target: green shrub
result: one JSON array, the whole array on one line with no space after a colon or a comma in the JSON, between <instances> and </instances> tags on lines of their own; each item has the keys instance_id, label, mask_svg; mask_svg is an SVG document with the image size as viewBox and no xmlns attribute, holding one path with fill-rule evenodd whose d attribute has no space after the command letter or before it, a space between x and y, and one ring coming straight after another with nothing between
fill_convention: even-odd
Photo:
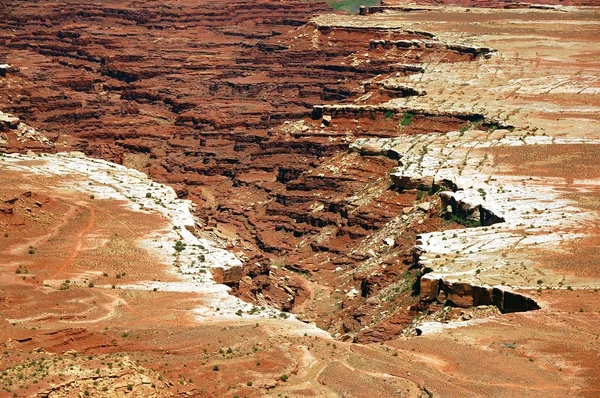
<instances>
[{"instance_id":1,"label":"green shrub","mask_svg":"<svg viewBox=\"0 0 600 398\"><path fill-rule=\"evenodd\" d=\"M181 241L177 241L174 246L175 251L178 253L182 252L185 249L186 245L186 244Z\"/></svg>"},{"instance_id":2,"label":"green shrub","mask_svg":"<svg viewBox=\"0 0 600 398\"><path fill-rule=\"evenodd\" d=\"M346 12L350 14L357 14L361 5L370 6L375 6L380 5L380 0L325 0L334 10Z\"/></svg>"},{"instance_id":3,"label":"green shrub","mask_svg":"<svg viewBox=\"0 0 600 398\"><path fill-rule=\"evenodd\" d=\"M402 119L400 123L402 127L410 126L412 123L414 118L414 114L410 112L406 111L408 112L405 112Z\"/></svg>"}]
</instances>

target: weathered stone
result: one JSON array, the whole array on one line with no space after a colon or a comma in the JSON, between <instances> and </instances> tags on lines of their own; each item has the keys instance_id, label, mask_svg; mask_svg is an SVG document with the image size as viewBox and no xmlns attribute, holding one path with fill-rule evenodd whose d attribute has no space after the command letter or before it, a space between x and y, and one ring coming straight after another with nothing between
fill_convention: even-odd
<instances>
[{"instance_id":1,"label":"weathered stone","mask_svg":"<svg viewBox=\"0 0 600 398\"><path fill-rule=\"evenodd\" d=\"M383 156L387 155L387 151L384 147L384 144L381 142L371 142L367 143L362 146L360 151L361 155L366 156Z\"/></svg>"},{"instance_id":2,"label":"weathered stone","mask_svg":"<svg viewBox=\"0 0 600 398\"><path fill-rule=\"evenodd\" d=\"M412 143L408 142L404 143L398 144L389 149L388 152L387 156L393 159L401 159L404 155L406 153L411 149Z\"/></svg>"},{"instance_id":3,"label":"weathered stone","mask_svg":"<svg viewBox=\"0 0 600 398\"><path fill-rule=\"evenodd\" d=\"M418 203L418 208L423 211L426 212L428 212L430 210L431 206L431 202L424 202L419 204Z\"/></svg>"},{"instance_id":4,"label":"weathered stone","mask_svg":"<svg viewBox=\"0 0 600 398\"><path fill-rule=\"evenodd\" d=\"M16 129L20 122L20 118L16 117L13 115L0 112L0 129L4 128L3 127L12 129Z\"/></svg>"},{"instance_id":5,"label":"weathered stone","mask_svg":"<svg viewBox=\"0 0 600 398\"><path fill-rule=\"evenodd\" d=\"M429 175L424 176L416 174L414 175L402 174L398 174L392 173L390 175L393 183L397 188L402 190L413 189L417 189L427 190L431 189L434 181L434 177Z\"/></svg>"},{"instance_id":6,"label":"weathered stone","mask_svg":"<svg viewBox=\"0 0 600 398\"><path fill-rule=\"evenodd\" d=\"M321 105L316 105L312 107L314 108L313 109L311 114L311 118L315 120L321 119L323 116L323 106Z\"/></svg>"},{"instance_id":7,"label":"weathered stone","mask_svg":"<svg viewBox=\"0 0 600 398\"><path fill-rule=\"evenodd\" d=\"M234 285L239 284L242 276L242 271L243 269L241 265L234 265L229 267L217 266L211 269L212 276L215 282L227 285Z\"/></svg>"},{"instance_id":8,"label":"weathered stone","mask_svg":"<svg viewBox=\"0 0 600 398\"><path fill-rule=\"evenodd\" d=\"M352 288L347 294L346 292L346 297L350 299L354 299L359 293L359 292L356 288Z\"/></svg>"},{"instance_id":9,"label":"weathered stone","mask_svg":"<svg viewBox=\"0 0 600 398\"><path fill-rule=\"evenodd\" d=\"M440 291L437 297L437 301L442 304L444 304L447 300L447 295L445 291Z\"/></svg>"},{"instance_id":10,"label":"weathered stone","mask_svg":"<svg viewBox=\"0 0 600 398\"><path fill-rule=\"evenodd\" d=\"M426 301L431 301L436 299L438 295L439 287L439 278L430 274L426 274L421 277L420 284L420 296L421 300Z\"/></svg>"},{"instance_id":11,"label":"weathered stone","mask_svg":"<svg viewBox=\"0 0 600 398\"><path fill-rule=\"evenodd\" d=\"M473 285L466 283L456 282L448 285L448 299L456 306L465 308L473 306L474 304Z\"/></svg>"}]
</instances>

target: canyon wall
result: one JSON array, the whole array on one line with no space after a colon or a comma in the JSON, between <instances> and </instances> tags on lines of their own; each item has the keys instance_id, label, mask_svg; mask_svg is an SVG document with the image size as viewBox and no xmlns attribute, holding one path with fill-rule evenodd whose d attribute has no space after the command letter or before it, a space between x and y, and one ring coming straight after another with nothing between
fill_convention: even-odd
<instances>
[{"instance_id":1,"label":"canyon wall","mask_svg":"<svg viewBox=\"0 0 600 398\"><path fill-rule=\"evenodd\" d=\"M408 75L420 72L420 63L469 61L483 54L478 49L440 41L425 33L375 27L367 28L322 24L309 18L329 10L324 3L294 1L253 3L251 8L243 1L215 4L211 2L165 2L85 4L74 1L52 8L48 2L30 3L8 2L3 5L0 43L10 66L0 107L44 132L53 146L42 150L79 150L91 155L141 170L152 178L173 186L180 197L195 201L201 229L208 237L235 251L246 263L245 277L232 284L241 297L290 311L312 294L300 275L342 268L350 270L342 279L352 286L357 278L365 287L364 299L391 283L409 267L411 242L407 241L388 254L375 262L387 269L380 277L378 267L356 273L352 270L371 258L365 242L412 203L415 194L390 191L386 173L396 162L385 158L366 158L346 151L353 139L384 134L395 135L401 113L388 118L376 111L331 113L336 119L335 125L313 116L314 104L347 104L362 96L368 104L417 93L363 82L382 74ZM440 131L450 131L466 121L442 115L438 119L421 118L408 129L417 134L433 126ZM356 329L358 324L370 323L373 311L369 309L365 320L345 327L341 312L335 322L342 332ZM272 264L297 271L284 279L273 276ZM39 145L21 143L9 150L40 150ZM419 225L415 233L438 227L434 221ZM306 318L323 320L314 310L307 310Z\"/></svg>"}]
</instances>

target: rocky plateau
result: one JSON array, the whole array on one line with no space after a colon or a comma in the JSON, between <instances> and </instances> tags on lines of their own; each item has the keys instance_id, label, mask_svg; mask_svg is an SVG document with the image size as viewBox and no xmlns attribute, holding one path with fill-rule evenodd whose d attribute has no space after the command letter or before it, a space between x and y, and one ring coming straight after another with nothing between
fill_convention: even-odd
<instances>
[{"instance_id":1,"label":"rocky plateau","mask_svg":"<svg viewBox=\"0 0 600 398\"><path fill-rule=\"evenodd\" d=\"M325 2L295 0L175 1L5 1L0 4L0 354L1 396L79 397L84 396L314 397L415 396L600 396L600 73L600 8L590 0L525 2L508 0L387 0L352 15L336 12Z\"/></svg>"}]
</instances>

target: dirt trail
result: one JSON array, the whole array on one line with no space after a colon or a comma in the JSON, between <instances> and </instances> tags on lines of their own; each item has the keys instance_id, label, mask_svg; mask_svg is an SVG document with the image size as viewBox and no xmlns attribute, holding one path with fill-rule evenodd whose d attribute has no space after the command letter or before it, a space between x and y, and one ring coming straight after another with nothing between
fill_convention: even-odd
<instances>
[{"instance_id":1,"label":"dirt trail","mask_svg":"<svg viewBox=\"0 0 600 398\"><path fill-rule=\"evenodd\" d=\"M96 218L95 209L91 206L86 205L85 207L90 213L89 219L87 225L83 228L78 236L74 247L70 255L61 266L49 279L56 279L58 275L62 273L65 269L71 265L81 250L85 241L87 234L93 229Z\"/></svg>"}]
</instances>

